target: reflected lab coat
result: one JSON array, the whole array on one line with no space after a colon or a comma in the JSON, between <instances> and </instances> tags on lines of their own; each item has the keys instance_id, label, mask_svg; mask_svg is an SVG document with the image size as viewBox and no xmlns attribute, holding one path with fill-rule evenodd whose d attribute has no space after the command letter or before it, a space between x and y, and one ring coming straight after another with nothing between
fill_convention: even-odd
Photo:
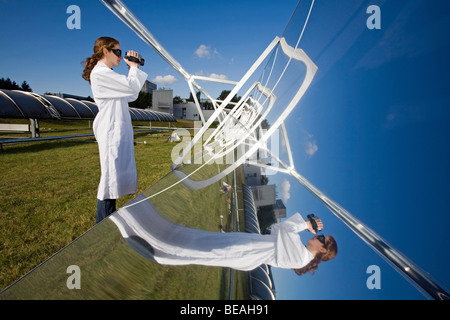
<instances>
[{"instance_id":1,"label":"reflected lab coat","mask_svg":"<svg viewBox=\"0 0 450 320\"><path fill-rule=\"evenodd\" d=\"M93 125L94 134L98 143L101 168L101 176L97 196L98 200L113 199L118 199L123 195L136 193L137 189L137 175L134 152L134 136L128 103L137 99L139 93L147 77L146 73L135 67L130 67L128 76L117 74L102 62L98 62L92 71L90 77L93 96L99 111L94 120Z\"/></svg>"},{"instance_id":2,"label":"reflected lab coat","mask_svg":"<svg viewBox=\"0 0 450 320\"><path fill-rule=\"evenodd\" d=\"M252 270L263 264L267 264L277 268L294 269L304 267L313 259L313 255L303 244L298 233L307 229L307 224L298 212L281 223L274 225L271 234L264 234L241 232L232 232L226 233L205 231L191 228L176 224L162 216L149 201L144 201L135 206L131 203L141 201L145 196L141 194L132 201L128 207L123 207L109 217L117 226L122 236L134 250L143 256L164 265L190 265L190 264L225 267L246 271Z\"/></svg>"}]
</instances>

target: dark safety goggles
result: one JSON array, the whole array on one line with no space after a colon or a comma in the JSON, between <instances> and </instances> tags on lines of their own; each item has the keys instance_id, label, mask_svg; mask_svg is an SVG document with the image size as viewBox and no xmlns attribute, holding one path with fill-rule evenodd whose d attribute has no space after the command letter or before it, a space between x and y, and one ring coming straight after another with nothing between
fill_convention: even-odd
<instances>
[{"instance_id":1,"label":"dark safety goggles","mask_svg":"<svg viewBox=\"0 0 450 320\"><path fill-rule=\"evenodd\" d=\"M117 57L121 57L122 56L122 52L121 49L110 49Z\"/></svg>"}]
</instances>

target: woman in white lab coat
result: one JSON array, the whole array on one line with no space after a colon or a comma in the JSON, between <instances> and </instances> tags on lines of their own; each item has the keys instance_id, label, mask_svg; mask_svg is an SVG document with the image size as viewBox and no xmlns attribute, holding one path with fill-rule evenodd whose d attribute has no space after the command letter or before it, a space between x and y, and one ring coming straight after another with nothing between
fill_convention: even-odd
<instances>
[{"instance_id":1,"label":"woman in white lab coat","mask_svg":"<svg viewBox=\"0 0 450 320\"><path fill-rule=\"evenodd\" d=\"M134 153L134 136L128 103L136 100L141 89L147 77L146 73L138 69L139 64L124 59L129 68L128 76L118 74L110 68L118 66L122 58L119 41L109 37L102 37L96 40L94 47L94 54L86 60L83 78L90 82L94 99L99 110L93 123L94 134L98 143L101 168L101 176L97 196L97 205L96 224L116 210L115 204L117 199L126 194L134 194L137 190L137 174ZM138 57L137 53L129 50L128 55Z\"/></svg>"}]
</instances>

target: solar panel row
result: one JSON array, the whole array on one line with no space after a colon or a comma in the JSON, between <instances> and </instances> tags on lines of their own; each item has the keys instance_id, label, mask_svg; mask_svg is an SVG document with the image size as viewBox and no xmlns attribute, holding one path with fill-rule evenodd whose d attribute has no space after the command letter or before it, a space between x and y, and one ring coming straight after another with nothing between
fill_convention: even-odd
<instances>
[{"instance_id":1,"label":"solar panel row","mask_svg":"<svg viewBox=\"0 0 450 320\"><path fill-rule=\"evenodd\" d=\"M84 100L78 100L71 98L63 98L52 95L40 95L33 93L16 90L12 90L0 89L0 118L53 119L81 119L85 120L94 119L98 112L98 108L96 104L90 101ZM167 113L134 108L129 108L132 121L169 122L176 122L175 117Z\"/></svg>"},{"instance_id":2,"label":"solar panel row","mask_svg":"<svg viewBox=\"0 0 450 320\"><path fill-rule=\"evenodd\" d=\"M250 299L257 300L275 300L274 287L270 274L270 268L264 264L249 272L249 281ZM254 233L261 233L257 216L257 210L251 189L248 185L242 184L245 221L245 232Z\"/></svg>"}]
</instances>

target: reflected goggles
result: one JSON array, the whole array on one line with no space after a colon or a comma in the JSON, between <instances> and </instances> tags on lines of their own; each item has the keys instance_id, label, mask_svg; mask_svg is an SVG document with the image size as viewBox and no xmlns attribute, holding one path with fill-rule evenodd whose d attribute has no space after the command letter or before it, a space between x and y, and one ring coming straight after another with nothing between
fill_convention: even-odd
<instances>
[{"instance_id":1,"label":"reflected goggles","mask_svg":"<svg viewBox=\"0 0 450 320\"><path fill-rule=\"evenodd\" d=\"M317 235L317 239L323 244L325 245L325 236L323 235Z\"/></svg>"}]
</instances>

